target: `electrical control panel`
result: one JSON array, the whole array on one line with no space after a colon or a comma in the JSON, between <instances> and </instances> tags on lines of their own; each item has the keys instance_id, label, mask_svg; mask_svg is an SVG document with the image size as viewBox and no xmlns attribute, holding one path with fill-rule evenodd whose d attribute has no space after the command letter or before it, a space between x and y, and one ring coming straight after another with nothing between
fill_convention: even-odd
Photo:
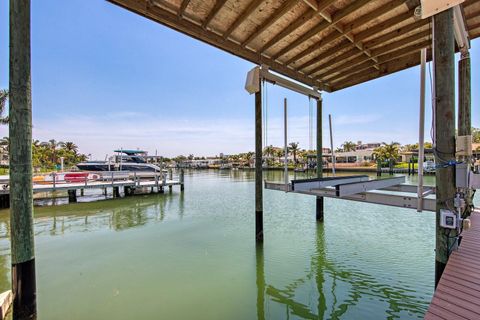
<instances>
[{"instance_id":1,"label":"electrical control panel","mask_svg":"<svg viewBox=\"0 0 480 320\"><path fill-rule=\"evenodd\" d=\"M440 211L440 218L441 218L440 222L440 226L444 228L452 229L456 229L457 227L457 217L455 213L451 211L442 209Z\"/></svg>"}]
</instances>

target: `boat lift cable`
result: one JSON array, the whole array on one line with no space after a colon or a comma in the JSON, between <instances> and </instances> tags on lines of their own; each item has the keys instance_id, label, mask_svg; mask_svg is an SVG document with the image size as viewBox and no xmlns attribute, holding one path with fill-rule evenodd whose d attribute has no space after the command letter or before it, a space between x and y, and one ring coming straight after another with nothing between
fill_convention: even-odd
<instances>
[{"instance_id":1,"label":"boat lift cable","mask_svg":"<svg viewBox=\"0 0 480 320\"><path fill-rule=\"evenodd\" d=\"M312 100L310 96L308 97L309 105L309 150L313 150L313 111Z\"/></svg>"}]
</instances>

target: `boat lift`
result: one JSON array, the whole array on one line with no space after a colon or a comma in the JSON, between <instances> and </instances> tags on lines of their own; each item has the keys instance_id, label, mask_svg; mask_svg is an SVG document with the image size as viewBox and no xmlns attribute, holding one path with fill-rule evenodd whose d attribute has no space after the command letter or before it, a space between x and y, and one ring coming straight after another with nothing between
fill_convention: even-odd
<instances>
[{"instance_id":1,"label":"boat lift","mask_svg":"<svg viewBox=\"0 0 480 320\"><path fill-rule=\"evenodd\" d=\"M405 184L405 176L370 180L367 175L355 175L351 176L330 177L310 179L293 180L288 184L264 181L264 185L266 189L310 195L317 197L325 197L378 204L390 206L414 209L418 211L430 211L434 212L436 207L435 188L427 186L423 187L422 202L418 201L417 193L418 185ZM417 207L420 202L423 207Z\"/></svg>"},{"instance_id":2,"label":"boat lift","mask_svg":"<svg viewBox=\"0 0 480 320\"><path fill-rule=\"evenodd\" d=\"M436 211L435 187L423 186L423 179L419 180L419 185L413 185L405 184L405 176L400 176L381 179L371 179L365 175L322 177L311 179L292 180L289 184L286 172L285 183L263 181L265 189L297 193L315 196L317 199L325 197L356 201L399 207L414 209L418 211ZM246 89L250 94L260 91L259 84L261 79L313 98L321 100L321 93L315 88L308 88L284 78L271 73L266 65L254 68L247 74ZM423 94L420 106L420 149L423 153L424 110L425 106ZM421 82L423 92L425 89L425 77L426 49L422 50L421 69L422 78ZM285 138L287 129L286 108L285 101ZM423 164L423 159L419 159L419 169Z\"/></svg>"}]
</instances>

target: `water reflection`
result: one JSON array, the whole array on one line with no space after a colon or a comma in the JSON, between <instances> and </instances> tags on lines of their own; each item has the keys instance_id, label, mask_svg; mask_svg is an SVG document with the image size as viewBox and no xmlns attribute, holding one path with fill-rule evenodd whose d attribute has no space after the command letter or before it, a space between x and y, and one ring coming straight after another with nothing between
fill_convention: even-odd
<instances>
[{"instance_id":1,"label":"water reflection","mask_svg":"<svg viewBox=\"0 0 480 320\"><path fill-rule=\"evenodd\" d=\"M166 211L173 212L178 211L178 217L182 218L184 214L184 203L185 199L183 193L166 196L155 194L118 199L114 201L88 202L62 206L52 207L39 207L35 208L35 236L45 235L56 236L74 232L90 232L99 229L111 229L117 231L143 226L151 222L160 222L164 220ZM1 238L9 240L9 211L5 210L0 213L0 220ZM173 201L177 210L168 210L171 206Z\"/></svg>"},{"instance_id":2,"label":"water reflection","mask_svg":"<svg viewBox=\"0 0 480 320\"><path fill-rule=\"evenodd\" d=\"M369 300L382 301L387 303L385 318L390 319L401 318L408 314L409 318L416 317L421 318L428 307L428 302L419 303L418 297L414 295L415 291L402 287L381 283L373 276L363 271L357 270L352 266L347 266L328 257L326 248L324 223L318 223L316 230L316 251L310 257L310 268L304 276L294 280L282 288L265 282L265 272L268 272L268 263L265 270L263 246L257 246L256 251L257 275L257 319L265 319L265 300L274 302L284 306L286 310L286 320L291 316L303 319L340 319L345 316L349 309L364 304ZM318 297L315 303L304 302L305 287L310 288L316 287ZM268 314L266 318L272 318ZM315 286L311 285L312 280Z\"/></svg>"}]
</instances>

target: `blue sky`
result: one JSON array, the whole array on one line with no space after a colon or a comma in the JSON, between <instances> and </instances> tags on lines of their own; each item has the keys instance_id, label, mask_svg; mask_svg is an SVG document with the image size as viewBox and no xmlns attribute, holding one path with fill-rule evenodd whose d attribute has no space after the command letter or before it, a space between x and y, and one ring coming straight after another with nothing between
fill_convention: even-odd
<instances>
[{"instance_id":1,"label":"blue sky","mask_svg":"<svg viewBox=\"0 0 480 320\"><path fill-rule=\"evenodd\" d=\"M81 152L102 158L116 148L139 148L169 156L182 154L209 155L249 151L254 149L254 98L243 89L246 74L253 64L183 35L102 0L43 0L32 2L32 54L33 134L35 139L73 141L79 145ZM418 139L419 67L411 69L332 94L324 93L324 145L328 144L328 114L333 114L334 144L339 146L344 140L415 143ZM268 144L281 145L283 140L282 124L283 98L287 97L289 104L289 141L298 141L303 148L308 148L308 98L271 85L268 89ZM0 5L0 87L8 88L8 0L1 0ZM477 41L472 42L472 121L474 126L480 126L477 89L480 74L476 66L480 57ZM426 135L428 140L431 119L430 96L427 95ZM4 126L0 131L0 136L8 135Z\"/></svg>"}]
</instances>

